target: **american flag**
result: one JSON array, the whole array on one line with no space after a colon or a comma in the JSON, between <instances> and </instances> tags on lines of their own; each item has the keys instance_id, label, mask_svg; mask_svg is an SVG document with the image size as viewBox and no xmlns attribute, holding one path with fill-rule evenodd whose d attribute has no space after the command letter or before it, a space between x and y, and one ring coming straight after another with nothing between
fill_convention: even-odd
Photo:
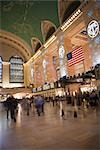
<instances>
[{"instance_id":1,"label":"american flag","mask_svg":"<svg viewBox=\"0 0 100 150\"><path fill-rule=\"evenodd\" d=\"M68 66L71 66L83 60L84 60L84 54L81 46L76 48L73 50L73 51L67 54Z\"/></svg>"}]
</instances>

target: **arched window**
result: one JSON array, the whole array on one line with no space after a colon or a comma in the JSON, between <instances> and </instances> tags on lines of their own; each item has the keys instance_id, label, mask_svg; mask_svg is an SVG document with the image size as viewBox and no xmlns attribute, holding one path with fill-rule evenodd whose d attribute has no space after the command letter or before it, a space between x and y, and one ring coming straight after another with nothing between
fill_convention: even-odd
<instances>
[{"instance_id":1,"label":"arched window","mask_svg":"<svg viewBox=\"0 0 100 150\"><path fill-rule=\"evenodd\" d=\"M10 83L23 83L24 81L24 73L23 62L22 58L21 58L18 56L14 56L10 58Z\"/></svg>"},{"instance_id":2,"label":"arched window","mask_svg":"<svg viewBox=\"0 0 100 150\"><path fill-rule=\"evenodd\" d=\"M0 82L2 82L2 57L0 55Z\"/></svg>"},{"instance_id":3,"label":"arched window","mask_svg":"<svg viewBox=\"0 0 100 150\"><path fill-rule=\"evenodd\" d=\"M35 49L35 53L41 46L41 44L38 42Z\"/></svg>"},{"instance_id":4,"label":"arched window","mask_svg":"<svg viewBox=\"0 0 100 150\"><path fill-rule=\"evenodd\" d=\"M51 27L48 32L46 36L45 41L48 40L49 37L56 31L55 28L56 27Z\"/></svg>"}]
</instances>

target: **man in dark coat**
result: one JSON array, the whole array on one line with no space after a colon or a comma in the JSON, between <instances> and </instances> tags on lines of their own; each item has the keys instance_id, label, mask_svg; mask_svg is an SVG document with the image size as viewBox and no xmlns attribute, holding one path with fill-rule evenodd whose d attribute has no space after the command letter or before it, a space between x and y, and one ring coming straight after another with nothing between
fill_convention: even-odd
<instances>
[{"instance_id":1,"label":"man in dark coat","mask_svg":"<svg viewBox=\"0 0 100 150\"><path fill-rule=\"evenodd\" d=\"M13 121L16 122L16 116L15 111L17 107L18 102L17 104L17 102L12 95L8 97L5 103L6 108L7 112L7 120L9 117L9 113L10 111L10 115L11 119L15 120Z\"/></svg>"}]
</instances>

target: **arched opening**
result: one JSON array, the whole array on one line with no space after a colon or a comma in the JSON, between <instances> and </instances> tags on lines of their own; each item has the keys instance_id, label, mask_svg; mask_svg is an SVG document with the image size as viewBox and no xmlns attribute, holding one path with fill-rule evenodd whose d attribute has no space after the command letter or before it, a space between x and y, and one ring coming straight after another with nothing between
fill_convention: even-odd
<instances>
[{"instance_id":1,"label":"arched opening","mask_svg":"<svg viewBox=\"0 0 100 150\"><path fill-rule=\"evenodd\" d=\"M41 46L41 44L39 43L37 43L35 50L35 53Z\"/></svg>"},{"instance_id":2,"label":"arched opening","mask_svg":"<svg viewBox=\"0 0 100 150\"><path fill-rule=\"evenodd\" d=\"M62 19L62 23L65 22L66 19L79 7L81 3L80 1L73 1L68 7L66 10Z\"/></svg>"},{"instance_id":3,"label":"arched opening","mask_svg":"<svg viewBox=\"0 0 100 150\"><path fill-rule=\"evenodd\" d=\"M48 32L46 36L45 41L55 32L55 27L51 27Z\"/></svg>"}]
</instances>

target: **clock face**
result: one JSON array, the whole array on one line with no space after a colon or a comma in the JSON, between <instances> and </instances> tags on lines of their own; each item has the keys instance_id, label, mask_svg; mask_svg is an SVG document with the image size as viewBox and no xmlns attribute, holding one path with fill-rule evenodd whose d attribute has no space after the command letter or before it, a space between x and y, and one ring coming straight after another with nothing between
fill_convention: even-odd
<instances>
[{"instance_id":1,"label":"clock face","mask_svg":"<svg viewBox=\"0 0 100 150\"><path fill-rule=\"evenodd\" d=\"M63 58L65 53L64 47L62 46L60 46L59 49L59 58Z\"/></svg>"},{"instance_id":2,"label":"clock face","mask_svg":"<svg viewBox=\"0 0 100 150\"><path fill-rule=\"evenodd\" d=\"M99 25L97 21L93 20L88 24L87 30L88 36L92 38L96 37L98 35L99 31Z\"/></svg>"}]
</instances>

